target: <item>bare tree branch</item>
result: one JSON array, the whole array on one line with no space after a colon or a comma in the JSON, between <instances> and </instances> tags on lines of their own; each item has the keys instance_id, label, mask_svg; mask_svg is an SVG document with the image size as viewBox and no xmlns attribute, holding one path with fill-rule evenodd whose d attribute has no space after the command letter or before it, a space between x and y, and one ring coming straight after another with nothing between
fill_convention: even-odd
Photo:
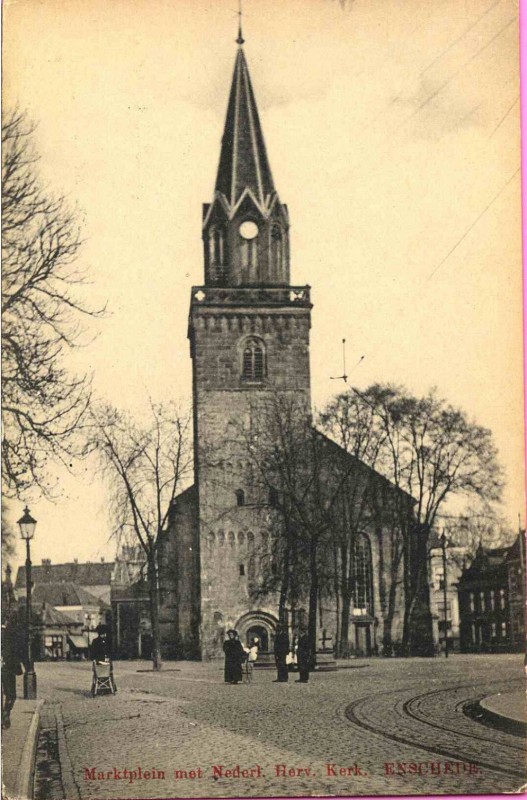
<instances>
[{"instance_id":1,"label":"bare tree branch","mask_svg":"<svg viewBox=\"0 0 527 800\"><path fill-rule=\"evenodd\" d=\"M63 350L82 344L80 317L101 315L82 303L75 291L87 282L85 272L75 265L81 245L77 212L70 208L63 197L55 197L43 189L36 168L38 158L31 143L35 127L23 113L15 110L5 115L2 126L3 161L2 166L3 231L2 236L3 271L2 276L2 416L3 422L2 461L4 485L8 495L20 495L29 485L37 485L45 494L51 491L47 465L50 459L69 465L80 450L75 434L81 425L90 399L91 381L88 376L75 377L68 374L62 363Z\"/></svg>"},{"instance_id":2,"label":"bare tree branch","mask_svg":"<svg viewBox=\"0 0 527 800\"><path fill-rule=\"evenodd\" d=\"M114 535L120 540L124 533L127 540L132 535L142 548L146 560L153 642L153 669L161 669L161 659L159 619L159 553L170 512L178 496L191 474L192 460L190 415L171 404L156 404L151 401L149 418L140 425L128 415L108 405L100 405L92 408L90 414L91 421L86 450L97 453L100 471L110 488Z\"/></svg>"}]
</instances>

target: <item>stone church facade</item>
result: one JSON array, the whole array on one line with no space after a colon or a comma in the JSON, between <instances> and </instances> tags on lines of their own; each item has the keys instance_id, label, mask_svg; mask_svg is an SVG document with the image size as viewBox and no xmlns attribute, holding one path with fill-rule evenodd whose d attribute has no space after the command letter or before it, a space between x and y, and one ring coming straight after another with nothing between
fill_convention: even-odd
<instances>
[{"instance_id":1,"label":"stone church facade","mask_svg":"<svg viewBox=\"0 0 527 800\"><path fill-rule=\"evenodd\" d=\"M203 206L204 286L192 287L188 331L193 372L193 398L195 483L176 499L163 543L160 567L162 643L165 657L215 658L221 655L226 630L235 626L244 641L257 634L264 650L271 652L278 619L277 596L255 596L253 589L259 578L259 566L271 550L280 524L272 501L251 478L254 465L240 431L248 431L271 393L289 394L311 414L309 346L312 307L309 287L290 284L289 214L274 185L244 51L240 43L237 53L213 200ZM382 651L382 628L388 613L393 640L401 638L404 598L402 564L391 564L393 545L378 527L362 536L360 547L361 599L355 598L350 629L352 651L366 654ZM325 644L334 639L338 613L332 601L322 598L320 606L321 635ZM297 608L288 619L292 635L305 618L306 608ZM391 569L393 583L390 609L382 575ZM383 477L377 476L383 491L396 492ZM373 472L359 463L355 469L369 472Z\"/></svg>"}]
</instances>

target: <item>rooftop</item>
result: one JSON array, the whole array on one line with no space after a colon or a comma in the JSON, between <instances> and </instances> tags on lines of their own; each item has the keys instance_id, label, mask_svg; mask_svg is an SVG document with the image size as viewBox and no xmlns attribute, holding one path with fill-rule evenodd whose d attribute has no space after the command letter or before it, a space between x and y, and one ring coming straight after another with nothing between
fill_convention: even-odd
<instances>
[{"instance_id":1,"label":"rooftop","mask_svg":"<svg viewBox=\"0 0 527 800\"><path fill-rule=\"evenodd\" d=\"M89 586L110 585L114 567L114 562L90 562L84 563L72 562L60 564L52 564L47 560L43 560L42 565L32 565L32 579L35 584L44 584L70 582L83 586ZM19 567L15 584L15 589L21 589L25 587L25 567Z\"/></svg>"},{"instance_id":2,"label":"rooftop","mask_svg":"<svg viewBox=\"0 0 527 800\"><path fill-rule=\"evenodd\" d=\"M46 603L54 607L61 606L95 606L101 608L107 608L108 606L104 601L87 591L77 584L71 582L49 583L35 583L32 595L33 604Z\"/></svg>"}]
</instances>

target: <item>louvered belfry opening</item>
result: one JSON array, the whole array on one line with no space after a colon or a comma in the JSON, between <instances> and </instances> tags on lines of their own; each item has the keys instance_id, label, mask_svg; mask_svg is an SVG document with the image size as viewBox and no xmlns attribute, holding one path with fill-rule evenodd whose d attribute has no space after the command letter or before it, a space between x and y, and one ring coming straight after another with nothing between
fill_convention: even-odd
<instances>
[{"instance_id":1,"label":"louvered belfry opening","mask_svg":"<svg viewBox=\"0 0 527 800\"><path fill-rule=\"evenodd\" d=\"M246 342L243 353L242 377L244 381L258 382L262 382L265 377L266 366L265 349L263 343L256 339L251 339Z\"/></svg>"}]
</instances>

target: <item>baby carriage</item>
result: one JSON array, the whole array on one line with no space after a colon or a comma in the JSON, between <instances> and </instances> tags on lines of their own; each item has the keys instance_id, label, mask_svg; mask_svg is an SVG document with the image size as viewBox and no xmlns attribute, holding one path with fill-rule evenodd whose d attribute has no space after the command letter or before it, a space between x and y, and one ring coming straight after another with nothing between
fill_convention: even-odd
<instances>
[{"instance_id":1,"label":"baby carriage","mask_svg":"<svg viewBox=\"0 0 527 800\"><path fill-rule=\"evenodd\" d=\"M118 691L115 682L113 672L113 664L110 658L104 661L92 660L92 678L91 693L92 697L102 694L109 693L113 695Z\"/></svg>"}]
</instances>

